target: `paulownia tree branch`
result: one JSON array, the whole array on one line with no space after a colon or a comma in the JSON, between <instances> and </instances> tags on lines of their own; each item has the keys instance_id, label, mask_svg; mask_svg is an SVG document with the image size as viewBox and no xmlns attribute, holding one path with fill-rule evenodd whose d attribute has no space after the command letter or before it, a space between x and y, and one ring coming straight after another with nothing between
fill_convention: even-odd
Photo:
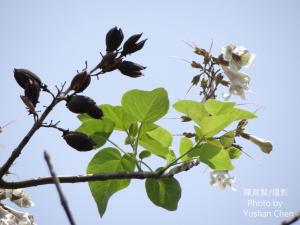
<instances>
[{"instance_id":1,"label":"paulownia tree branch","mask_svg":"<svg viewBox=\"0 0 300 225\"><path fill-rule=\"evenodd\" d=\"M0 180L6 174L14 162L20 155L22 151L31 138L34 134L41 126L43 122L48 115L52 110L59 102L63 100L62 98L54 98L51 103L45 110L41 116L37 121L38 122L34 123L32 127L26 135L21 141L18 146L14 149L10 156L5 163L1 166L0 171Z\"/></svg>"},{"instance_id":2,"label":"paulownia tree branch","mask_svg":"<svg viewBox=\"0 0 300 225\"><path fill-rule=\"evenodd\" d=\"M75 225L75 221L73 217L67 201L60 186L59 180L57 177L52 165L51 160L49 155L45 150L44 154L44 158L46 162L50 173L56 188L59 195L60 200L64 210L65 210L65 212L71 225Z\"/></svg>"},{"instance_id":3,"label":"paulownia tree branch","mask_svg":"<svg viewBox=\"0 0 300 225\"><path fill-rule=\"evenodd\" d=\"M32 127L26 135L21 141L18 146L14 149L10 156L7 160L0 168L0 179L2 179L4 175L8 172L10 168L15 161L20 155L22 151L31 138L37 130L43 126L43 123L49 114L57 104L63 100L66 95L70 92L70 88L64 91L65 82L60 89L56 86L57 90L57 94L55 97L52 93L53 98L54 97L52 101L49 106L47 106L45 110L42 114L35 122ZM87 76L88 75L92 74L96 69L97 71L97 65L96 67L91 70L91 71L87 72Z\"/></svg>"},{"instance_id":4,"label":"paulownia tree branch","mask_svg":"<svg viewBox=\"0 0 300 225\"><path fill-rule=\"evenodd\" d=\"M292 217L289 219L282 222L281 225L288 225L292 224L296 222L300 219L300 212L297 213Z\"/></svg>"},{"instance_id":5,"label":"paulownia tree branch","mask_svg":"<svg viewBox=\"0 0 300 225\"><path fill-rule=\"evenodd\" d=\"M110 173L90 174L86 175L68 176L63 176L57 177L60 183L79 183L93 181L99 181L119 179L145 179L149 178L156 179L171 177L182 172L189 170L194 167L198 165L200 161L198 159L194 159L182 165L176 166L162 174L158 172L126 172ZM15 182L9 182L2 180L0 182L0 188L12 189L33 187L50 184L53 184L54 182L52 177L43 177L41 178L32 179Z\"/></svg>"}]
</instances>

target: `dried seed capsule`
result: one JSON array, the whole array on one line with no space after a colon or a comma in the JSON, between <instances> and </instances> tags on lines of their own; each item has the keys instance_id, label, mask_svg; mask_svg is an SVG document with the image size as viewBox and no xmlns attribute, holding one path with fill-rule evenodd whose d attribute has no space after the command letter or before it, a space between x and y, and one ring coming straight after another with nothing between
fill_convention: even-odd
<instances>
[{"instance_id":1,"label":"dried seed capsule","mask_svg":"<svg viewBox=\"0 0 300 225\"><path fill-rule=\"evenodd\" d=\"M73 79L70 86L70 89L75 91L77 93L84 91L89 85L91 81L91 79L90 75L87 74L87 71L83 71L83 72L78 73Z\"/></svg>"},{"instance_id":2,"label":"dried seed capsule","mask_svg":"<svg viewBox=\"0 0 300 225\"><path fill-rule=\"evenodd\" d=\"M68 145L75 149L79 151L89 151L94 149L96 145L96 144L90 137L83 133L77 132L72 132L68 131L63 134L63 138L64 138Z\"/></svg>"},{"instance_id":3,"label":"dried seed capsule","mask_svg":"<svg viewBox=\"0 0 300 225\"><path fill-rule=\"evenodd\" d=\"M24 89L27 82L28 84L29 80L33 80L37 82L37 83L41 85L41 81L39 77L37 75L30 71L26 69L16 69L15 67L14 71L14 75L15 79L19 85Z\"/></svg>"},{"instance_id":4,"label":"dried seed capsule","mask_svg":"<svg viewBox=\"0 0 300 225\"><path fill-rule=\"evenodd\" d=\"M25 95L32 103L34 107L35 107L38 102L39 97L41 89L41 84L39 83L35 80L29 79L27 83L26 83L24 88L25 90Z\"/></svg>"},{"instance_id":5,"label":"dried seed capsule","mask_svg":"<svg viewBox=\"0 0 300 225\"><path fill-rule=\"evenodd\" d=\"M141 34L137 34L133 35L127 39L128 40L124 43L122 52L122 56L127 56L125 55L131 54L143 48L144 45L147 40L148 39L143 40L139 42L137 42L140 38L142 36L142 32Z\"/></svg>"},{"instance_id":6,"label":"dried seed capsule","mask_svg":"<svg viewBox=\"0 0 300 225\"><path fill-rule=\"evenodd\" d=\"M20 96L21 99L26 106L30 114L36 114L34 105L33 105L31 101L28 97L24 96Z\"/></svg>"},{"instance_id":7,"label":"dried seed capsule","mask_svg":"<svg viewBox=\"0 0 300 225\"><path fill-rule=\"evenodd\" d=\"M103 111L98 107L95 105L93 107L92 106L88 112L86 112L86 113L93 118L98 119L102 119L103 115Z\"/></svg>"},{"instance_id":8,"label":"dried seed capsule","mask_svg":"<svg viewBox=\"0 0 300 225\"><path fill-rule=\"evenodd\" d=\"M113 27L115 28L110 29L107 34L106 37L106 50L107 52L111 52L117 50L121 44L124 38L124 36L121 28Z\"/></svg>"},{"instance_id":9,"label":"dried seed capsule","mask_svg":"<svg viewBox=\"0 0 300 225\"><path fill-rule=\"evenodd\" d=\"M86 96L78 95L74 95L72 96L67 98L67 102L66 105L69 110L74 113L85 113L89 112L92 107L96 105L95 101L90 98Z\"/></svg>"},{"instance_id":10,"label":"dried seed capsule","mask_svg":"<svg viewBox=\"0 0 300 225\"><path fill-rule=\"evenodd\" d=\"M117 52L110 52L103 56L103 57L101 61L98 65L97 67L102 70L106 72L109 72L113 70L118 68L118 66L121 61L121 59L120 58L116 58L118 54Z\"/></svg>"},{"instance_id":11,"label":"dried seed capsule","mask_svg":"<svg viewBox=\"0 0 300 225\"><path fill-rule=\"evenodd\" d=\"M147 67L145 67L139 64L129 61L123 61L120 65L118 69L119 69L121 73L127 76L133 77L134 78L142 76L144 74L140 71L143 70Z\"/></svg>"}]
</instances>

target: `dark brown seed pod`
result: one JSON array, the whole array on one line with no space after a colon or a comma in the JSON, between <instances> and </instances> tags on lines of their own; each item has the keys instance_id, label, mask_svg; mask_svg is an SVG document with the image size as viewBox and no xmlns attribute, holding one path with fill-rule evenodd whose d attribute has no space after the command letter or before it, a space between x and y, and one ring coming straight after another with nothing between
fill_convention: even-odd
<instances>
[{"instance_id":1,"label":"dark brown seed pod","mask_svg":"<svg viewBox=\"0 0 300 225\"><path fill-rule=\"evenodd\" d=\"M63 137L69 146L79 151L89 151L94 149L96 145L95 141L93 141L90 137L83 133L70 131L66 131L68 132L64 132Z\"/></svg>"},{"instance_id":2,"label":"dark brown seed pod","mask_svg":"<svg viewBox=\"0 0 300 225\"><path fill-rule=\"evenodd\" d=\"M66 105L69 110L74 113L88 113L91 109L93 107L96 105L95 101L90 98L86 96L80 95L74 95L72 96L67 98L67 102Z\"/></svg>"},{"instance_id":3,"label":"dark brown seed pod","mask_svg":"<svg viewBox=\"0 0 300 225\"><path fill-rule=\"evenodd\" d=\"M41 83L42 83L40 79L37 75L30 71L26 69L16 69L15 67L14 71L14 75L15 79L19 85L24 89L27 82L28 84L29 80L33 80L37 83L41 85Z\"/></svg>"},{"instance_id":4,"label":"dark brown seed pod","mask_svg":"<svg viewBox=\"0 0 300 225\"><path fill-rule=\"evenodd\" d=\"M83 72L78 73L73 79L69 88L77 93L84 91L89 85L91 81L91 79L90 75L87 74L87 71L83 71Z\"/></svg>"},{"instance_id":5,"label":"dark brown seed pod","mask_svg":"<svg viewBox=\"0 0 300 225\"><path fill-rule=\"evenodd\" d=\"M130 61L126 61L124 60L120 65L118 69L123 74L130 77L135 78L142 76L144 74L140 71L146 69L144 68L147 68L141 65Z\"/></svg>"},{"instance_id":6,"label":"dark brown seed pod","mask_svg":"<svg viewBox=\"0 0 300 225\"><path fill-rule=\"evenodd\" d=\"M27 83L26 83L24 88L25 90L25 95L32 103L34 107L35 107L38 102L38 101L40 94L41 88L41 84L39 83L35 80L29 79Z\"/></svg>"},{"instance_id":7,"label":"dark brown seed pod","mask_svg":"<svg viewBox=\"0 0 300 225\"><path fill-rule=\"evenodd\" d=\"M97 106L95 105L93 106L92 106L88 112L86 112L87 114L93 118L98 119L102 119L103 115L103 111Z\"/></svg>"},{"instance_id":8,"label":"dark brown seed pod","mask_svg":"<svg viewBox=\"0 0 300 225\"><path fill-rule=\"evenodd\" d=\"M36 114L34 105L33 105L31 101L28 97L24 96L20 96L21 99L26 106L30 114Z\"/></svg>"},{"instance_id":9,"label":"dark brown seed pod","mask_svg":"<svg viewBox=\"0 0 300 225\"><path fill-rule=\"evenodd\" d=\"M117 58L118 53L116 52L110 52L103 56L103 57L101 61L98 65L97 68L101 69L102 71L109 72L115 69L117 69L118 65L121 61L121 59L119 58Z\"/></svg>"},{"instance_id":10,"label":"dark brown seed pod","mask_svg":"<svg viewBox=\"0 0 300 225\"><path fill-rule=\"evenodd\" d=\"M115 28L110 29L107 34L106 37L106 50L107 52L111 52L117 50L121 44L124 38L124 36L121 28L113 27Z\"/></svg>"},{"instance_id":11,"label":"dark brown seed pod","mask_svg":"<svg viewBox=\"0 0 300 225\"><path fill-rule=\"evenodd\" d=\"M122 56L127 56L125 55L131 54L143 48L144 45L147 40L148 39L143 40L139 42L138 41L142 35L142 32L141 34L137 34L133 35L127 39L128 40L124 43L122 52Z\"/></svg>"}]
</instances>

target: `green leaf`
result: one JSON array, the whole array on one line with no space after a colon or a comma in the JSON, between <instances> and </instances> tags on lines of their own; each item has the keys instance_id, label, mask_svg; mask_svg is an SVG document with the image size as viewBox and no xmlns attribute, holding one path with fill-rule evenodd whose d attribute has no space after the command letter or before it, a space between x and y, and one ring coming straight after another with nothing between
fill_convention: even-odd
<instances>
[{"instance_id":1,"label":"green leaf","mask_svg":"<svg viewBox=\"0 0 300 225\"><path fill-rule=\"evenodd\" d=\"M83 114L79 114L77 117L81 122L85 122L89 120L93 119L95 118L90 117L88 114L84 113Z\"/></svg>"},{"instance_id":2,"label":"green leaf","mask_svg":"<svg viewBox=\"0 0 300 225\"><path fill-rule=\"evenodd\" d=\"M202 127L203 135L209 137L213 136L221 131L228 126L233 122L232 117L229 115L220 115L218 116L213 116L207 117L202 120Z\"/></svg>"},{"instance_id":3,"label":"green leaf","mask_svg":"<svg viewBox=\"0 0 300 225\"><path fill-rule=\"evenodd\" d=\"M189 117L199 125L201 125L202 120L208 116L209 116L209 114L206 110L203 104L199 102L190 100L180 100L182 101L178 101L173 105L174 109L182 113L183 113Z\"/></svg>"},{"instance_id":4,"label":"green leaf","mask_svg":"<svg viewBox=\"0 0 300 225\"><path fill-rule=\"evenodd\" d=\"M151 130L145 133L148 135L153 139L159 142L162 146L167 147L171 146L172 142L172 134L167 130L163 128L158 126L156 129Z\"/></svg>"},{"instance_id":5,"label":"green leaf","mask_svg":"<svg viewBox=\"0 0 300 225\"><path fill-rule=\"evenodd\" d=\"M149 199L156 205L163 208L171 211L175 211L177 209L178 203L181 197L181 188L179 182L174 178L163 178L161 179L147 179L145 183L146 191Z\"/></svg>"},{"instance_id":6,"label":"green leaf","mask_svg":"<svg viewBox=\"0 0 300 225\"><path fill-rule=\"evenodd\" d=\"M159 156L165 158L169 152L169 148L172 143L172 136L169 131L157 125L149 123L146 123L142 125L141 134L139 140L139 145L143 147L147 150L154 154Z\"/></svg>"},{"instance_id":7,"label":"green leaf","mask_svg":"<svg viewBox=\"0 0 300 225\"><path fill-rule=\"evenodd\" d=\"M194 126L195 134L196 132L196 137L199 139L203 138L204 134L203 136L203 131L200 127L196 126Z\"/></svg>"},{"instance_id":8,"label":"green leaf","mask_svg":"<svg viewBox=\"0 0 300 225\"><path fill-rule=\"evenodd\" d=\"M208 142L207 142L200 145L190 152L188 155L190 158L195 157L199 157L200 161L206 164L211 168L215 170L231 170L234 168L231 162L228 151L224 149L218 145Z\"/></svg>"},{"instance_id":9,"label":"green leaf","mask_svg":"<svg viewBox=\"0 0 300 225\"><path fill-rule=\"evenodd\" d=\"M145 150L141 152L140 151L139 158L142 159L147 158L151 156L151 152L146 150Z\"/></svg>"},{"instance_id":10,"label":"green leaf","mask_svg":"<svg viewBox=\"0 0 300 225\"><path fill-rule=\"evenodd\" d=\"M176 155L174 151L175 150L169 149L169 152L166 157L167 165L170 163L172 163L175 159L176 161Z\"/></svg>"},{"instance_id":11,"label":"green leaf","mask_svg":"<svg viewBox=\"0 0 300 225\"><path fill-rule=\"evenodd\" d=\"M234 108L230 113L232 117L233 120L251 119L257 118L257 116L255 114L248 111L242 109Z\"/></svg>"},{"instance_id":12,"label":"green leaf","mask_svg":"<svg viewBox=\"0 0 300 225\"><path fill-rule=\"evenodd\" d=\"M214 99L210 99L206 101L204 105L206 110L212 115L220 115L229 113L233 108L235 105L235 103L233 102L224 102L218 101Z\"/></svg>"},{"instance_id":13,"label":"green leaf","mask_svg":"<svg viewBox=\"0 0 300 225\"><path fill-rule=\"evenodd\" d=\"M135 118L129 114L120 106L114 106L107 104L106 104L98 106L102 109L104 116L104 118L107 118L111 120L115 123L115 129L125 131L129 129L130 125L137 121L135 119Z\"/></svg>"},{"instance_id":14,"label":"green leaf","mask_svg":"<svg viewBox=\"0 0 300 225\"><path fill-rule=\"evenodd\" d=\"M189 138L183 137L182 137L180 141L180 145L179 150L180 155L183 155L184 154L193 147L193 143ZM187 161L189 159L187 155L181 158L183 159L180 160L184 161Z\"/></svg>"},{"instance_id":15,"label":"green leaf","mask_svg":"<svg viewBox=\"0 0 300 225\"><path fill-rule=\"evenodd\" d=\"M169 102L168 95L165 89L161 88L158 88L151 91L136 90L132 90L125 93L122 98L122 105L125 110L131 115L135 117L138 121L143 122L154 122L161 118L168 112L169 106Z\"/></svg>"},{"instance_id":16,"label":"green leaf","mask_svg":"<svg viewBox=\"0 0 300 225\"><path fill-rule=\"evenodd\" d=\"M131 137L136 137L137 133L138 135L139 126L138 128L138 123L136 122L132 124L131 124L129 128L128 133Z\"/></svg>"},{"instance_id":17,"label":"green leaf","mask_svg":"<svg viewBox=\"0 0 300 225\"><path fill-rule=\"evenodd\" d=\"M87 170L87 174L104 173L116 173L125 171L129 172L133 172L135 168L135 163L133 159L127 155L122 156L118 150L114 148L105 148L98 152L89 163ZM111 196L115 193L129 186L131 180L125 179L121 180L115 180L99 181L95 181L89 182L89 186L94 199L96 201L99 213L102 218L106 210L108 202Z\"/></svg>"},{"instance_id":18,"label":"green leaf","mask_svg":"<svg viewBox=\"0 0 300 225\"><path fill-rule=\"evenodd\" d=\"M229 153L230 158L232 159L236 159L240 157L242 153L242 151L238 148L231 146L233 147L231 147L227 149L226 149Z\"/></svg>"},{"instance_id":19,"label":"green leaf","mask_svg":"<svg viewBox=\"0 0 300 225\"><path fill-rule=\"evenodd\" d=\"M235 131L230 131L228 132L227 132L223 135L220 137L220 140L221 144L225 147L223 148L227 148L231 147L234 142L235 135Z\"/></svg>"},{"instance_id":20,"label":"green leaf","mask_svg":"<svg viewBox=\"0 0 300 225\"><path fill-rule=\"evenodd\" d=\"M76 129L76 131L84 133L92 138L97 144L97 146L98 148L104 145L112 132L114 128L114 124L111 120L107 119L100 120L98 119L89 119L87 120L82 120L84 121L80 127Z\"/></svg>"}]
</instances>

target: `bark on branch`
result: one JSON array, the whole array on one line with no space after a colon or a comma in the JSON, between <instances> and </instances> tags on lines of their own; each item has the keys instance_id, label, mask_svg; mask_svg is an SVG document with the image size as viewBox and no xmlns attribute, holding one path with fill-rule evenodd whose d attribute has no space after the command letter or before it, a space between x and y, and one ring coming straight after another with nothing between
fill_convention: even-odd
<instances>
[{"instance_id":1,"label":"bark on branch","mask_svg":"<svg viewBox=\"0 0 300 225\"><path fill-rule=\"evenodd\" d=\"M149 178L156 179L171 177L182 172L190 169L199 164L199 159L195 159L181 165L176 166L160 175L159 172L126 172L110 173L90 174L86 175L68 176L61 176L57 177L60 183L78 183L94 181L101 181L119 179L145 179ZM20 181L14 182L0 181L0 188L12 189L33 187L50 184L53 184L54 182L52 177L41 177L43 178L38 178Z\"/></svg>"}]
</instances>

